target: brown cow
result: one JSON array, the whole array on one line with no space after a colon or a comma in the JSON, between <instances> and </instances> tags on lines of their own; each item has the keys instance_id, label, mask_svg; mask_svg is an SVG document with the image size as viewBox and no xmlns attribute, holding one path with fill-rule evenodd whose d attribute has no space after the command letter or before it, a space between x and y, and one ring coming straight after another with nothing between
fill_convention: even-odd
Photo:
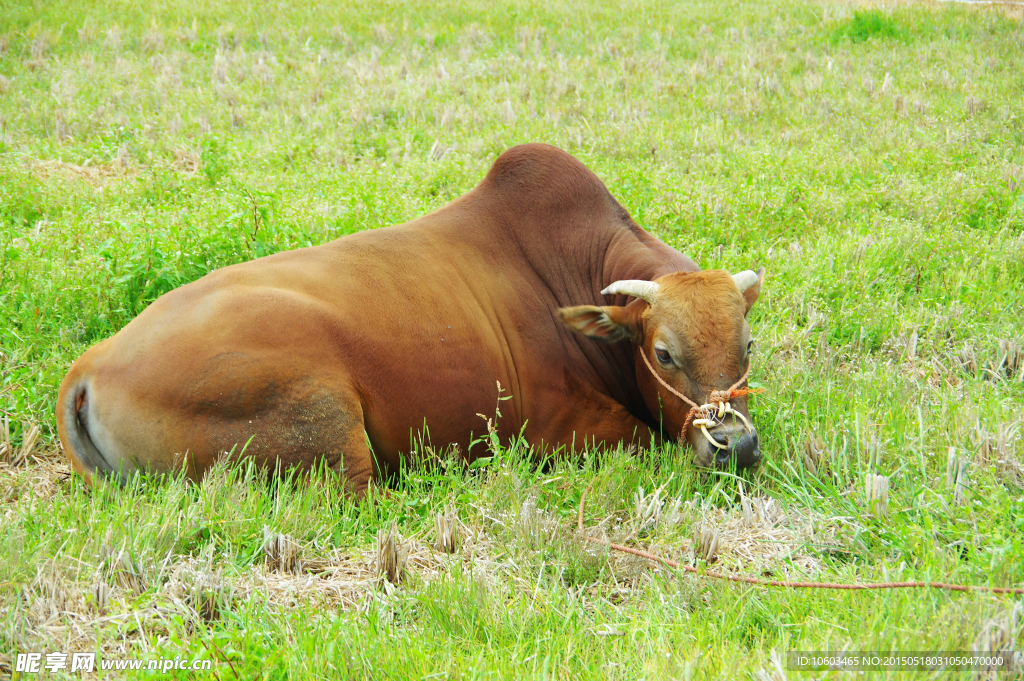
<instances>
[{"instance_id":1,"label":"brown cow","mask_svg":"<svg viewBox=\"0 0 1024 681\"><path fill-rule=\"evenodd\" d=\"M652 375L701 404L713 390L726 390L742 377L749 361L750 329L744 317L758 296L764 273L701 272L695 263L638 227L592 172L561 149L532 143L503 152L479 186L439 210L399 226L353 234L323 245L285 252L221 269L161 297L113 337L96 345L75 362L61 385L56 415L61 442L74 467L84 477L184 469L196 479L232 448L266 467L306 468L322 463L345 475L358 495L373 479L395 470L420 436L437 446L457 444L470 458L484 454L484 445L469 446L485 425L478 414L494 414L499 384L512 399L502 403L497 431L506 442L521 432L538 453L620 443L645 445L680 437L689 408ZM700 465L755 464L761 455L755 430L728 414L709 432L689 423L685 434ZM746 418L746 400L742 396L731 405Z\"/></svg>"}]
</instances>

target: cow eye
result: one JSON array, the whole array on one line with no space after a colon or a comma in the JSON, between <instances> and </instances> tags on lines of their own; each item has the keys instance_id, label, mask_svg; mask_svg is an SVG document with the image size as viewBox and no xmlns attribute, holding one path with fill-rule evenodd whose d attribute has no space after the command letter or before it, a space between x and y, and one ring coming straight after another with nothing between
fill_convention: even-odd
<instances>
[{"instance_id":1,"label":"cow eye","mask_svg":"<svg viewBox=\"0 0 1024 681\"><path fill-rule=\"evenodd\" d=\"M748 342L747 346L747 350L746 351L748 355L751 353L754 346L755 341L752 339Z\"/></svg>"},{"instance_id":2,"label":"cow eye","mask_svg":"<svg viewBox=\"0 0 1024 681\"><path fill-rule=\"evenodd\" d=\"M664 365L669 365L672 363L670 354L667 350L660 348L655 348L655 353L658 361Z\"/></svg>"}]
</instances>

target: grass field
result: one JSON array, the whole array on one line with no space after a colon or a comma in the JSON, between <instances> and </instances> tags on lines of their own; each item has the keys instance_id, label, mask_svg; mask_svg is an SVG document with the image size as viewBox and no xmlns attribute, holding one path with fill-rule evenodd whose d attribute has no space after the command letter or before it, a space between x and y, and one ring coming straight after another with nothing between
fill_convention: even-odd
<instances>
[{"instance_id":1,"label":"grass field","mask_svg":"<svg viewBox=\"0 0 1024 681\"><path fill-rule=\"evenodd\" d=\"M587 488L587 531L715 571L836 582L931 580L993 586L1024 586L1024 28L1018 19L953 5L863 9L834 2L544 3L306 3L207 2L109 3L7 1L0 11L0 610L0 674L12 674L17 652L99 652L104 659L209 658L216 678L821 678L783 668L788 650L958 651L1023 649L1024 601L1019 597L925 591L848 592L750 587L679 573L589 544L575 532L577 504ZM490 464L466 471L443 452L423 452L388 493L354 505L327 476L271 484L244 468L218 469L200 486L179 481L90 489L72 476L59 451L53 415L57 386L70 363L90 345L114 333L161 294L221 266L410 219L469 191L503 149L530 140L560 145L592 168L639 223L707 268L767 267L767 281L751 319L757 345L751 382L764 390L751 404L767 461L745 477L696 471L683 451L621 452L538 468L521 446L494 444ZM377 577L376 538L393 526L407 566L398 586ZM885 477L888 493L869 503L870 476ZM455 535L455 554L437 549L438 528ZM942 678L891 671L880 678Z\"/></svg>"}]
</instances>

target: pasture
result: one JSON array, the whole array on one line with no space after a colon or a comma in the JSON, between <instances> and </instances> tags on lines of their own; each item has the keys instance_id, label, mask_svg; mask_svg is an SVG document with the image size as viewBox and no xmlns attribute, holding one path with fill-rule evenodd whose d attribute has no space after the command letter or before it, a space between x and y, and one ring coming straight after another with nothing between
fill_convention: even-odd
<instances>
[{"instance_id":1,"label":"pasture","mask_svg":"<svg viewBox=\"0 0 1024 681\"><path fill-rule=\"evenodd\" d=\"M582 495L586 532L708 570L770 578L838 582L929 580L981 586L1024 586L1024 29L1019 19L991 10L932 4L871 9L834 2L527 2L278 4L250 2L46 3L11 0L0 7L0 608L0 675L13 674L17 652L96 652L108 659L209 658L215 678L821 678L784 668L787 651L966 651L1022 649L1024 599L981 592L800 590L741 585L683 573L589 543L575 529ZM560 146L592 168L640 225L707 268L768 270L754 311L753 411L766 461L755 473L701 472L680 449L608 452L536 466L522 446L489 440L485 413L479 434L493 455L469 469L451 452L425 447L391 488L354 504L328 474L271 483L245 466L216 469L200 486L177 480L91 489L70 473L56 437L53 410L59 381L78 354L122 327L161 294L221 266L412 219L468 191L504 148L533 140ZM375 546L390 530L405 570L396 585L382 575ZM889 671L882 678L942 677Z\"/></svg>"}]
</instances>

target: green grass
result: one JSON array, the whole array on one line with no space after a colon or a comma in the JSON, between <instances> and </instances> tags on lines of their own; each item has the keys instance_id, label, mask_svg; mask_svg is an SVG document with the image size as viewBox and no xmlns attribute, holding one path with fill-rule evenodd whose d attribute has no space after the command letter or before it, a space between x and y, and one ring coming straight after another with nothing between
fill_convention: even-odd
<instances>
[{"instance_id":1,"label":"green grass","mask_svg":"<svg viewBox=\"0 0 1024 681\"><path fill-rule=\"evenodd\" d=\"M969 650L990 641L985 624L1006 614L1020 598L918 591L856 593L750 588L684 575L584 545L573 532L577 503L589 486L586 521L619 539L688 561L695 531L738 519L743 495L772 498L789 516L780 526L795 535L791 553L748 565L729 545L721 548L720 569L853 583L892 576L983 585L1024 585L1024 469L1020 469L1024 370L1004 357L1024 342L1024 32L1019 21L959 7L856 10L833 3L477 3L300 5L273 3L32 3L15 0L0 8L0 399L15 450L38 425L37 463L0 469L0 610L0 675L19 651L98 650L111 657L211 657L219 678L426 677L743 678L772 673L771 653L799 650ZM127 323L159 295L224 265L411 219L470 190L502 150L531 140L560 145L594 169L639 223L707 268L767 267L768 279L751 319L757 343L752 383L765 389L752 406L767 460L760 472L743 478L694 470L685 452L614 453L537 468L523 449L497 450L491 464L469 472L443 462L414 462L387 494L356 505L328 478L273 484L244 469L218 471L199 487L181 481L89 490L55 464L55 391L71 360ZM366 569L378 530L394 524L420 558L401 585L289 600L262 577L264 530L291 535L308 561L352 561ZM431 555L435 518L451 504L463 526L460 558ZM863 487L868 472L889 476L888 517L871 514ZM667 496L662 521L646 525L635 498L639 487ZM960 494L946 481L949 448L969 463ZM125 570L145 578L141 593L124 586Z\"/></svg>"},{"instance_id":2,"label":"green grass","mask_svg":"<svg viewBox=\"0 0 1024 681\"><path fill-rule=\"evenodd\" d=\"M849 20L838 25L834 32L834 39L838 42L845 38L853 43L857 43L872 39L882 40L901 39L906 40L906 32L901 26L889 13L877 10L855 11Z\"/></svg>"}]
</instances>

